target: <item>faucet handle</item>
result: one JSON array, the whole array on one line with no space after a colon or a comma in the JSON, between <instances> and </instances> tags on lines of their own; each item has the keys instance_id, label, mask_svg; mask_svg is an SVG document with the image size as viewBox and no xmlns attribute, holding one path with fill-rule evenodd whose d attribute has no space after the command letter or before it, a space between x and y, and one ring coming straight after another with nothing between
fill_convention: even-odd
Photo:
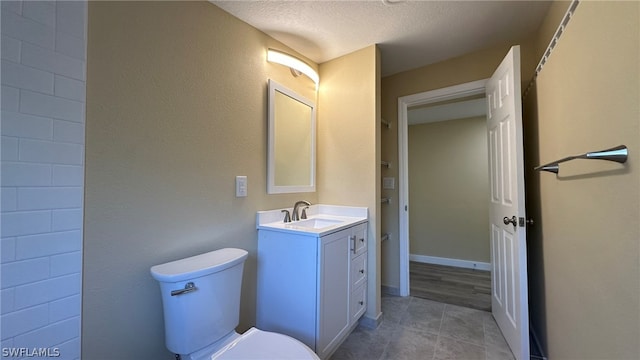
<instances>
[{"instance_id":1,"label":"faucet handle","mask_svg":"<svg viewBox=\"0 0 640 360\"><path fill-rule=\"evenodd\" d=\"M291 222L290 212L287 210L282 210L280 211L285 213L284 219L284 223L288 223Z\"/></svg>"},{"instance_id":2,"label":"faucet handle","mask_svg":"<svg viewBox=\"0 0 640 360\"><path fill-rule=\"evenodd\" d=\"M306 210L310 207L308 206L307 206L303 208L301 216L301 219L307 219L307 217Z\"/></svg>"}]
</instances>

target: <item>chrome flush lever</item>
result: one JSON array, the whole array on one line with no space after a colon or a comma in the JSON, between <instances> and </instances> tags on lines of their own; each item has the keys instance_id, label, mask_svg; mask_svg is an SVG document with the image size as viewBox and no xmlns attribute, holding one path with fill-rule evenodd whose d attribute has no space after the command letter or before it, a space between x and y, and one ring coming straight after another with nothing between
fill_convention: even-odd
<instances>
[{"instance_id":1,"label":"chrome flush lever","mask_svg":"<svg viewBox=\"0 0 640 360\"><path fill-rule=\"evenodd\" d=\"M190 282L186 283L184 288L183 289L175 290L171 291L171 296L175 296L180 295L191 292L192 292L198 289L197 288L193 282Z\"/></svg>"}]
</instances>

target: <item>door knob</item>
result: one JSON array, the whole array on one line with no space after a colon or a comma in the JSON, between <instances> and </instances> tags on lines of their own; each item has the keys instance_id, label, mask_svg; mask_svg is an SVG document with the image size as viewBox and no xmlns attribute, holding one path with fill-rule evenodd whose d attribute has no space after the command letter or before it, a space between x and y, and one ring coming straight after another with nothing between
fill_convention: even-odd
<instances>
[{"instance_id":1,"label":"door knob","mask_svg":"<svg viewBox=\"0 0 640 360\"><path fill-rule=\"evenodd\" d=\"M513 218L504 217L503 220L504 224L507 225L512 224L515 228L517 225L517 220L516 216L511 217Z\"/></svg>"}]
</instances>

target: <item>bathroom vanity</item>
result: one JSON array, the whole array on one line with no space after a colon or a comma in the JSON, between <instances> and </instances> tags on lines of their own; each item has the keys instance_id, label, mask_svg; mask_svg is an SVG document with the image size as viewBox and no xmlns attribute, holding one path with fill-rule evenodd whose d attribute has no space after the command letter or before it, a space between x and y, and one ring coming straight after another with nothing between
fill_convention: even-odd
<instances>
[{"instance_id":1,"label":"bathroom vanity","mask_svg":"<svg viewBox=\"0 0 640 360\"><path fill-rule=\"evenodd\" d=\"M263 330L279 332L300 340L316 352L320 358L325 359L331 355L355 327L366 309L367 279L367 208L320 205L312 205L307 212L309 218L287 223L283 222L281 210L259 212L257 217L258 229L258 246L257 327Z\"/></svg>"}]
</instances>

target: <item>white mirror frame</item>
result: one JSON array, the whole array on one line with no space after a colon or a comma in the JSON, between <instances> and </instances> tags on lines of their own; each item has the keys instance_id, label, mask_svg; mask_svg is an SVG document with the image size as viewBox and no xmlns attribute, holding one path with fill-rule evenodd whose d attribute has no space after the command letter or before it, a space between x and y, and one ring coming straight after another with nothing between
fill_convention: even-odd
<instances>
[{"instance_id":1,"label":"white mirror frame","mask_svg":"<svg viewBox=\"0 0 640 360\"><path fill-rule=\"evenodd\" d=\"M316 191L316 120L316 107L314 102L298 94L273 80L269 79L268 86L268 159L267 194L312 192ZM310 153L311 155L309 172L310 176L310 184L285 185L276 185L275 181L276 177L275 142L275 100L276 92L281 93L311 108L311 130Z\"/></svg>"}]
</instances>

